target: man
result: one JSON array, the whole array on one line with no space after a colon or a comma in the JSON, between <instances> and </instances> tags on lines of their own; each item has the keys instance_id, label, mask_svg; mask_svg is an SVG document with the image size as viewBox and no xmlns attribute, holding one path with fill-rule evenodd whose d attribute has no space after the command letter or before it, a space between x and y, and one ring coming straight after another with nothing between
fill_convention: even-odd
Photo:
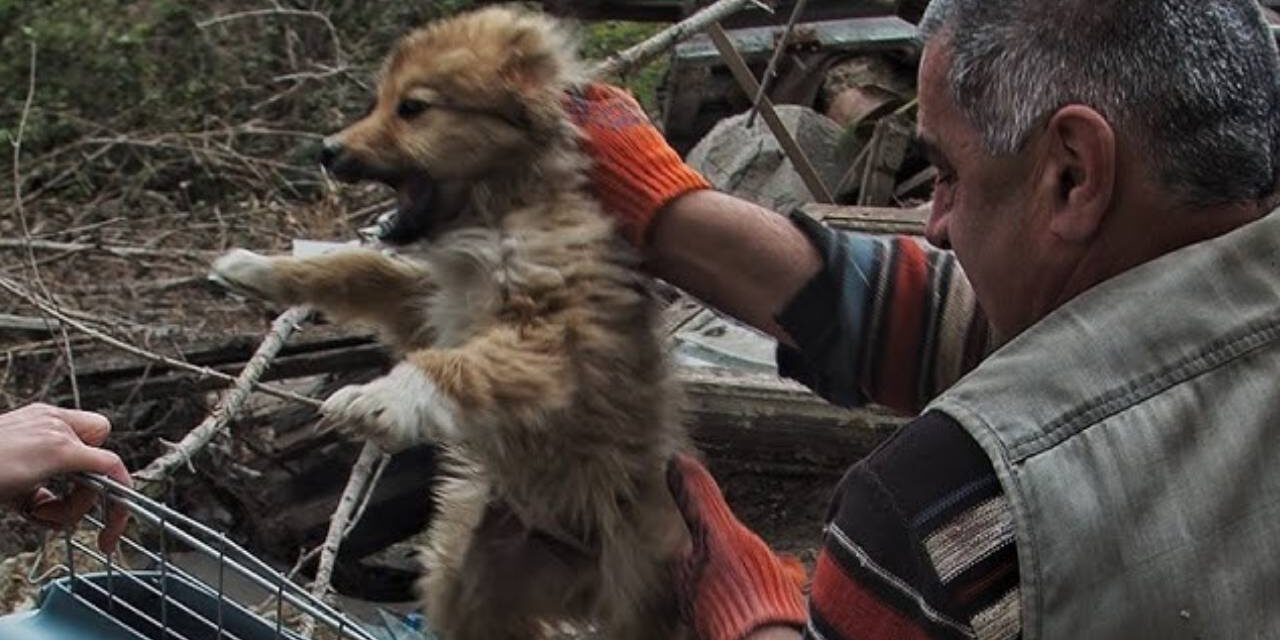
<instances>
[{"instance_id":1,"label":"man","mask_svg":"<svg viewBox=\"0 0 1280 640\"><path fill-rule=\"evenodd\" d=\"M934 0L921 25L925 46L919 80L919 134L940 170L927 238L946 253L905 241L836 234L799 215L784 218L711 190L670 151L617 91L595 86L571 104L596 159L596 190L659 275L780 339L779 368L841 405L871 400L925 412L849 472L837 489L806 612L784 565L734 519L707 472L689 459L673 464L673 490L685 509L696 542L679 580L687 613L703 639L979 637L1264 637L1280 626L1280 393L1280 215L1275 215L1280 158L1280 60L1254 0ZM1003 345L974 368L989 345Z\"/></svg>"},{"instance_id":2,"label":"man","mask_svg":"<svg viewBox=\"0 0 1280 640\"><path fill-rule=\"evenodd\" d=\"M29 518L43 524L67 527L73 526L92 509L97 499L95 490L79 484L67 495L59 496L43 485L55 476L77 472L87 472L105 475L127 486L132 485L129 473L120 458L113 452L100 448L110 434L110 422L100 414L61 408L40 404L33 404L0 415L0 504L13 508ZM118 505L110 509L105 528L99 535L99 545L106 552L114 551L126 525L127 511Z\"/></svg>"}]
</instances>

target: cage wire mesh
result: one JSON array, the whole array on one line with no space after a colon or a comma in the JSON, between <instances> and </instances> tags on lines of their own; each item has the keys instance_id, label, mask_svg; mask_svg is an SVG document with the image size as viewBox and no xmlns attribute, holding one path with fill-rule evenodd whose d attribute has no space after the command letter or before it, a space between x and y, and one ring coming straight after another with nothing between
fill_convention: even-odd
<instances>
[{"instance_id":1,"label":"cage wire mesh","mask_svg":"<svg viewBox=\"0 0 1280 640\"><path fill-rule=\"evenodd\" d=\"M109 555L99 551L88 536L67 531L58 542L59 567L58 578L44 585L38 610L0 620L0 640L278 640L301 640L305 630L314 639L375 640L417 640L431 637L401 624L384 614L380 629L353 620L215 530L136 491L102 476L82 475L75 479L101 491L103 515L108 499L126 507L137 523L134 535L123 537L117 551ZM203 557L203 578L173 556ZM84 519L87 529L95 533L104 527L103 518L91 514ZM234 580L236 593L228 591ZM120 556L130 559L126 566Z\"/></svg>"}]
</instances>

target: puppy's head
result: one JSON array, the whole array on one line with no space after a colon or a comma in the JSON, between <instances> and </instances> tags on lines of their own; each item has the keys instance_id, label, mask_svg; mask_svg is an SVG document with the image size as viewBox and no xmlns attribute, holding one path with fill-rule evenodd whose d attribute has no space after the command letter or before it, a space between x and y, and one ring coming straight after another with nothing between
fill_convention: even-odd
<instances>
[{"instance_id":1,"label":"puppy's head","mask_svg":"<svg viewBox=\"0 0 1280 640\"><path fill-rule=\"evenodd\" d=\"M363 118L326 140L321 162L338 178L345 181L380 180L397 190L399 210L390 241L408 241L424 235L461 213L469 185L529 163L537 155L570 135L561 104L562 92L580 79L573 40L556 21L539 13L515 7L491 7L433 23L408 35L397 45L384 64L374 105Z\"/></svg>"}]
</instances>

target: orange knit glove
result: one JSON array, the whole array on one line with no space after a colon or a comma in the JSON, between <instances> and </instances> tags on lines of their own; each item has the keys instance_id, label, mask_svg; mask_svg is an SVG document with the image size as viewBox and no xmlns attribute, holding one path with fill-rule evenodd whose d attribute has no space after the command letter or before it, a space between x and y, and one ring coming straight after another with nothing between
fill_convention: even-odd
<instances>
[{"instance_id":1,"label":"orange knit glove","mask_svg":"<svg viewBox=\"0 0 1280 640\"><path fill-rule=\"evenodd\" d=\"M774 625L802 627L807 618L802 591L806 579L804 567L795 557L780 558L755 534L748 529L733 515L713 477L699 462L689 456L679 455L668 466L668 483L691 531L693 548L677 567L676 586L686 621L694 628L700 640L740 640L754 631Z\"/></svg>"},{"instance_id":2,"label":"orange knit glove","mask_svg":"<svg viewBox=\"0 0 1280 640\"><path fill-rule=\"evenodd\" d=\"M591 178L592 188L607 212L616 217L624 234L637 247L647 243L650 225L657 212L674 199L689 192L712 188L706 179L688 166L668 144L637 102L625 90L605 84L590 84L580 91L566 95L565 109L584 134L583 148L594 162Z\"/></svg>"}]
</instances>

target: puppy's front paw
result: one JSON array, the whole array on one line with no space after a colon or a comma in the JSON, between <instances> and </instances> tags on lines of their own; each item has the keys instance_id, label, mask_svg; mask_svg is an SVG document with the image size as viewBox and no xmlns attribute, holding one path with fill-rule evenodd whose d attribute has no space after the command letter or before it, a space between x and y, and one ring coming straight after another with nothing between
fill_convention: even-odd
<instances>
[{"instance_id":1,"label":"puppy's front paw","mask_svg":"<svg viewBox=\"0 0 1280 640\"><path fill-rule=\"evenodd\" d=\"M443 394L433 382L415 366L402 362L385 376L363 385L352 385L339 390L328 398L321 409L325 421L342 431L367 438L388 452L396 452L426 441L451 442L458 438L457 407L453 400Z\"/></svg>"},{"instance_id":2,"label":"puppy's front paw","mask_svg":"<svg viewBox=\"0 0 1280 640\"><path fill-rule=\"evenodd\" d=\"M279 300L284 295L273 271L271 258L243 249L235 249L218 258L214 263L209 278L220 285L238 293L266 300Z\"/></svg>"}]
</instances>

